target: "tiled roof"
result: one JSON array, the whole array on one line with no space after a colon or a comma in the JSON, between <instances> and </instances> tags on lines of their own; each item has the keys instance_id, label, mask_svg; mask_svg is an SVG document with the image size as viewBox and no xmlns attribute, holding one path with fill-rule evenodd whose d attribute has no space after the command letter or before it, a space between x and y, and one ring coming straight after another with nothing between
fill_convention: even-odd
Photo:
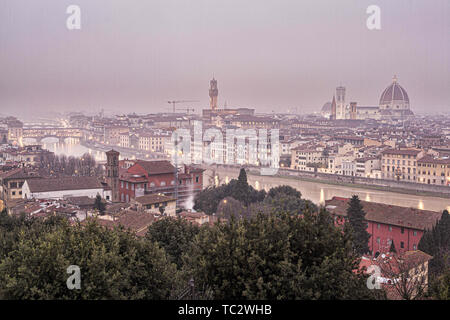
<instances>
[{"instance_id":1,"label":"tiled roof","mask_svg":"<svg viewBox=\"0 0 450 320\"><path fill-rule=\"evenodd\" d=\"M149 175L153 174L157 174L172 173L175 171L175 167L168 161L167 160L149 161L140 160L135 163L143 167L145 171L146 170Z\"/></svg>"},{"instance_id":2,"label":"tiled roof","mask_svg":"<svg viewBox=\"0 0 450 320\"><path fill-rule=\"evenodd\" d=\"M414 149L387 149L382 152L382 154L386 154L405 155L412 155L417 156L421 151L422 150Z\"/></svg>"},{"instance_id":3,"label":"tiled roof","mask_svg":"<svg viewBox=\"0 0 450 320\"><path fill-rule=\"evenodd\" d=\"M366 214L365 219L368 221L409 228L420 230L430 229L441 217L441 213L433 211L421 210L413 208L403 207L374 202L360 201ZM334 214L342 216L347 216L347 211L349 199L347 198L334 197L330 200L326 200L325 203L327 210Z\"/></svg>"},{"instance_id":4,"label":"tiled roof","mask_svg":"<svg viewBox=\"0 0 450 320\"><path fill-rule=\"evenodd\" d=\"M121 214L112 221L99 218L97 220L99 224L109 228L113 228L117 226L122 226L127 229L134 231L140 236L144 236L148 228L156 219L152 214L148 213L144 213L131 210L125 210Z\"/></svg>"},{"instance_id":5,"label":"tiled roof","mask_svg":"<svg viewBox=\"0 0 450 320\"><path fill-rule=\"evenodd\" d=\"M177 200L175 199L167 196L155 194L150 194L145 196L137 197L136 196L135 201L143 205L146 205L158 203L173 201Z\"/></svg>"},{"instance_id":6,"label":"tiled roof","mask_svg":"<svg viewBox=\"0 0 450 320\"><path fill-rule=\"evenodd\" d=\"M95 177L63 177L65 178L37 179L31 179L26 181L32 193L41 192L46 192L68 190L98 189L102 189L102 183Z\"/></svg>"},{"instance_id":7,"label":"tiled roof","mask_svg":"<svg viewBox=\"0 0 450 320\"><path fill-rule=\"evenodd\" d=\"M417 162L420 163L428 163L439 164L443 164L447 165L450 164L450 158L435 158L429 155L425 155L425 156L418 160Z\"/></svg>"}]
</instances>

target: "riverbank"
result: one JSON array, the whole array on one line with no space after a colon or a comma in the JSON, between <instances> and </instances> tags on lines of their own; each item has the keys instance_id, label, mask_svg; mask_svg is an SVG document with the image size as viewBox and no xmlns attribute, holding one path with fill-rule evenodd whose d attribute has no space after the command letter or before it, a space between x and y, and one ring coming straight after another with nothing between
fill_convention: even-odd
<instances>
[{"instance_id":1,"label":"riverbank","mask_svg":"<svg viewBox=\"0 0 450 320\"><path fill-rule=\"evenodd\" d=\"M446 199L450 199L450 194L443 193L439 192L419 190L409 189L397 187L376 185L369 184L355 183L325 179L317 177L311 177L299 175L282 174L278 173L272 177L276 177L282 179L292 180L299 181L304 181L314 183L318 183L330 185L335 186L339 186L359 189L364 190L371 190L395 193L405 194L417 196L436 197ZM248 168L248 174L257 177L266 177L268 176L261 175L259 169L253 168ZM215 169L219 169L228 170L239 173L238 172L241 168L229 166L221 166Z\"/></svg>"}]
</instances>

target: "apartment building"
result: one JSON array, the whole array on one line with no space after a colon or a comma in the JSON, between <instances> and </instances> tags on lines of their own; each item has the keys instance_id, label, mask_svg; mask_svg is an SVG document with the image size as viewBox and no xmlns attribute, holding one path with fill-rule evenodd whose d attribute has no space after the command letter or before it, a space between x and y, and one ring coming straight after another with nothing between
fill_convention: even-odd
<instances>
[{"instance_id":1,"label":"apartment building","mask_svg":"<svg viewBox=\"0 0 450 320\"><path fill-rule=\"evenodd\" d=\"M417 161L425 154L424 151L419 149L406 148L404 149L387 149L382 152L381 164L382 178L385 179L390 179L394 180L412 182L416 182L418 178L417 169Z\"/></svg>"},{"instance_id":2,"label":"apartment building","mask_svg":"<svg viewBox=\"0 0 450 320\"><path fill-rule=\"evenodd\" d=\"M438 185L450 185L450 158L447 157L443 158L436 158L430 155L426 155L418 160L417 163L418 182L420 183Z\"/></svg>"}]
</instances>

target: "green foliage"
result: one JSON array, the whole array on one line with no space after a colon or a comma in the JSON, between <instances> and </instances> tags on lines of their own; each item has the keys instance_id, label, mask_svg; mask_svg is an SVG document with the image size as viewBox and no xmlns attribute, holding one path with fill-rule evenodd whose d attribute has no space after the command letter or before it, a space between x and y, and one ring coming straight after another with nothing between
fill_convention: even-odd
<instances>
[{"instance_id":1,"label":"green foliage","mask_svg":"<svg viewBox=\"0 0 450 320\"><path fill-rule=\"evenodd\" d=\"M16 222L14 237L15 241L7 254L2 256L0 262L0 299L166 299L170 297L171 290L176 284L177 275L175 266L167 261L164 251L155 243L141 239L130 233L120 230L108 230L92 222L84 226L80 225L72 226L65 220L51 218L45 221L31 219ZM69 290L66 285L66 280L70 275L65 272L70 265L78 265L81 270L81 290Z\"/></svg>"},{"instance_id":2,"label":"green foliage","mask_svg":"<svg viewBox=\"0 0 450 320\"><path fill-rule=\"evenodd\" d=\"M301 193L295 189L289 186L284 185L276 187L270 189L265 199L264 200L264 204L270 206L276 210L282 212L287 212L291 214L301 214L304 210L317 211L317 206L310 201L301 198Z\"/></svg>"},{"instance_id":3,"label":"green foliage","mask_svg":"<svg viewBox=\"0 0 450 320\"><path fill-rule=\"evenodd\" d=\"M198 211L202 211L208 214L216 213L219 205L220 201L227 197L232 197L247 206L252 203L263 201L266 195L265 190L259 191L255 190L252 186L248 185L245 169L241 169L241 171L238 180L234 179L227 184L217 187L209 187L196 195L194 209Z\"/></svg>"},{"instance_id":4,"label":"green foliage","mask_svg":"<svg viewBox=\"0 0 450 320\"><path fill-rule=\"evenodd\" d=\"M393 253L397 253L395 246L394 241L391 241L390 249L389 252Z\"/></svg>"},{"instance_id":5,"label":"green foliage","mask_svg":"<svg viewBox=\"0 0 450 320\"><path fill-rule=\"evenodd\" d=\"M94 209L97 209L102 215L105 211L106 207L104 202L100 195L98 194L96 197L94 205Z\"/></svg>"},{"instance_id":6,"label":"green foliage","mask_svg":"<svg viewBox=\"0 0 450 320\"><path fill-rule=\"evenodd\" d=\"M450 216L447 210L444 210L440 220L435 224L431 230L426 230L423 235L418 245L418 249L427 253L434 257L429 261L430 280L430 293L434 298L447 300L450 299L449 291L450 283Z\"/></svg>"},{"instance_id":7,"label":"green foliage","mask_svg":"<svg viewBox=\"0 0 450 320\"><path fill-rule=\"evenodd\" d=\"M365 211L364 211L358 196L354 195L351 199L348 206L347 210L347 214L353 235L353 248L357 254L362 255L369 252L368 242L370 238L370 234L367 232L367 228L368 224L365 219Z\"/></svg>"},{"instance_id":8,"label":"green foliage","mask_svg":"<svg viewBox=\"0 0 450 320\"><path fill-rule=\"evenodd\" d=\"M152 242L157 242L167 252L169 259L179 267L182 267L182 254L187 251L190 247L194 238L198 233L200 228L197 226L181 218L175 219L169 217L157 221L150 226L146 235L147 239Z\"/></svg>"},{"instance_id":9,"label":"green foliage","mask_svg":"<svg viewBox=\"0 0 450 320\"><path fill-rule=\"evenodd\" d=\"M362 299L372 297L365 284L365 276L354 272L358 265L358 258L352 251L351 240L336 227L328 214L322 210L318 215L306 211L302 218L288 214L258 214L248 219L236 219L232 217L228 223L219 224L212 228L203 228L194 241L194 247L183 257L186 272L194 277L197 283L210 285L216 299Z\"/></svg>"},{"instance_id":10,"label":"green foliage","mask_svg":"<svg viewBox=\"0 0 450 320\"><path fill-rule=\"evenodd\" d=\"M444 210L442 214L441 219L436 223L431 230L426 230L423 235L418 245L418 249L427 253L434 257L430 262L430 272L434 274L438 274L444 271L444 268L449 266L449 262L448 258L450 254L450 216L447 210Z\"/></svg>"}]
</instances>

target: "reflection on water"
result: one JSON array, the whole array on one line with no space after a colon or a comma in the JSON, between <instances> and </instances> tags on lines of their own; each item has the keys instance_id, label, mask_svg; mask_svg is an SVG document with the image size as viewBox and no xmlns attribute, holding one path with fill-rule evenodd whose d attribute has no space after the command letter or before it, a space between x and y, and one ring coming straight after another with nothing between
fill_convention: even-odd
<instances>
[{"instance_id":1,"label":"reflection on water","mask_svg":"<svg viewBox=\"0 0 450 320\"><path fill-rule=\"evenodd\" d=\"M256 186L257 181L259 186L263 186L266 191L273 187L281 185L289 185L301 192L303 198L308 199L317 204L322 204L326 200L330 199L335 196L349 198L357 194L361 200L372 202L383 203L401 206L442 212L445 209L450 210L450 199L435 197L430 197L390 192L379 190L373 190L341 186L330 185L318 182L314 182L304 181L292 178L286 178L270 176L255 176L248 174L248 183ZM220 169L215 173L221 176L226 176L225 182L227 183L230 179L237 178L240 170L232 170Z\"/></svg>"},{"instance_id":2,"label":"reflection on water","mask_svg":"<svg viewBox=\"0 0 450 320\"><path fill-rule=\"evenodd\" d=\"M424 210L424 204L422 200L419 200L418 207L418 209L423 210Z\"/></svg>"},{"instance_id":3,"label":"reflection on water","mask_svg":"<svg viewBox=\"0 0 450 320\"><path fill-rule=\"evenodd\" d=\"M325 196L323 188L321 188L320 191L320 196L319 203L320 205L324 205L325 203Z\"/></svg>"},{"instance_id":4,"label":"reflection on water","mask_svg":"<svg viewBox=\"0 0 450 320\"><path fill-rule=\"evenodd\" d=\"M64 155L68 156L80 157L86 153L88 153L96 159L94 160L101 162L106 160L106 154L103 152L90 149L83 146L79 144L79 139L73 138L68 138L62 143L56 138L44 138L40 143L43 149L46 149L53 152L57 155ZM24 144L27 145L36 143L35 139L24 139Z\"/></svg>"}]
</instances>

